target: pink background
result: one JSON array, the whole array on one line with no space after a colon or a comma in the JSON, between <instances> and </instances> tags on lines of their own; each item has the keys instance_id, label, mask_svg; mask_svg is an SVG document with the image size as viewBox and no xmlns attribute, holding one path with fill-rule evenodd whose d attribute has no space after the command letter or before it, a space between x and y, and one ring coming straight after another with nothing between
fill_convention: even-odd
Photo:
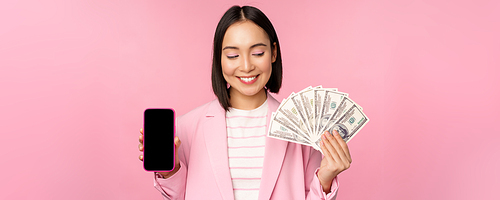
<instances>
[{"instance_id":1,"label":"pink background","mask_svg":"<svg viewBox=\"0 0 500 200\"><path fill-rule=\"evenodd\" d=\"M61 0L43 1L25 0L21 1L1 1L0 6L0 49L1 125L2 135L0 199L161 199L161 195L153 187L152 174L144 171L139 160L138 139L144 109L150 107L174 107L178 116L214 98L210 84L211 47L216 24L226 9L235 4L256 6L266 13L276 28L282 47L284 70L283 88L277 96L279 100L308 86L336 87L346 92L363 107L371 121L349 144L354 161L351 168L340 175L339 199L499 199L500 172L499 146L500 122L500 5L499 1L409 1L393 0L371 1L297 1L293 2L245 1L103 1Z\"/></svg>"}]
</instances>

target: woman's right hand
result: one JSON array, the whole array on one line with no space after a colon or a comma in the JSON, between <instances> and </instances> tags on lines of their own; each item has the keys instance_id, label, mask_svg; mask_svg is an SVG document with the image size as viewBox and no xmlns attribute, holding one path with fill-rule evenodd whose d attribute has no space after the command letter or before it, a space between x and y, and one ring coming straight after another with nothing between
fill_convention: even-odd
<instances>
[{"instance_id":1,"label":"woman's right hand","mask_svg":"<svg viewBox=\"0 0 500 200\"><path fill-rule=\"evenodd\" d=\"M181 142L177 136L174 138L175 150L175 169L170 172L156 172L160 174L165 178L167 178L171 176L176 173L179 169L180 167L180 163L177 155L178 149L181 143ZM144 139L143 134L143 130L141 127L140 131L141 135L139 137L140 144L139 145L139 150L142 152L145 150L144 149L143 143ZM143 153L142 153L141 154L139 157L140 160L143 161Z\"/></svg>"}]
</instances>

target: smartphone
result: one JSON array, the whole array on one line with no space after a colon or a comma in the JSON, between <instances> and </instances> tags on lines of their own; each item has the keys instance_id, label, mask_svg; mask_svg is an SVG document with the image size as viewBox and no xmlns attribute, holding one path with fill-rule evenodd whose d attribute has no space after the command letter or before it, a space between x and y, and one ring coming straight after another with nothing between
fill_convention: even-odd
<instances>
[{"instance_id":1,"label":"smartphone","mask_svg":"<svg viewBox=\"0 0 500 200\"><path fill-rule=\"evenodd\" d=\"M175 132L175 113L173 109L167 109L151 108L144 111L144 127L143 131L144 137L143 143L144 147L143 152L144 152L143 161L144 169L147 171L164 172L168 172L173 170L175 166L175 146L174 142Z\"/></svg>"}]
</instances>

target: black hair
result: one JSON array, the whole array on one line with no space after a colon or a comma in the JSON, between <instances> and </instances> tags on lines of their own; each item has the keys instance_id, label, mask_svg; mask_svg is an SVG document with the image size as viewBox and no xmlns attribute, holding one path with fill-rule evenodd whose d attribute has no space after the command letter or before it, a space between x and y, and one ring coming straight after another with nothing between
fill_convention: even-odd
<instances>
[{"instance_id":1,"label":"black hair","mask_svg":"<svg viewBox=\"0 0 500 200\"><path fill-rule=\"evenodd\" d=\"M265 89L273 93L278 93L281 87L282 81L282 62L280 50L280 46L276 32L272 24L265 14L257 8L249 6L233 6L224 13L217 26L214 37L213 46L212 73L211 77L212 81L212 88L214 93L217 97L221 106L227 111L228 111L231 106L230 101L229 90L227 87L227 82L223 76L221 63L222 45L224 36L229 26L237 22L247 20L251 21L263 29L267 34L269 38L271 46L271 52L274 52L274 48L276 48L276 60L272 64L272 72L270 78L266 84Z\"/></svg>"}]
</instances>

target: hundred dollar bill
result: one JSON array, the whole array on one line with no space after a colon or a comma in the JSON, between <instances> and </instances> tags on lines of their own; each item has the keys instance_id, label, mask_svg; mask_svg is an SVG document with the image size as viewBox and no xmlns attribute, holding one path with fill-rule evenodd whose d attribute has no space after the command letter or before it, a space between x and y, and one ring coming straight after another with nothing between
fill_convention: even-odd
<instances>
[{"instance_id":1,"label":"hundred dollar bill","mask_svg":"<svg viewBox=\"0 0 500 200\"><path fill-rule=\"evenodd\" d=\"M312 142L304 138L299 136L296 131L298 130L293 130L286 127L290 127L291 126L281 124L277 121L273 120L269 127L268 135L266 136L270 137L287 141L301 144L305 145L312 146ZM273 113L272 117L274 120L275 116L275 113Z\"/></svg>"},{"instance_id":2,"label":"hundred dollar bill","mask_svg":"<svg viewBox=\"0 0 500 200\"><path fill-rule=\"evenodd\" d=\"M314 91L314 112L315 116L314 117L315 121L313 125L313 134L315 135L319 135L319 130L317 130L318 126L318 123L320 123L323 109L323 103L325 95L325 91L331 91L336 92L339 90L336 88L328 88L316 87ZM346 95L348 94L346 93L341 93Z\"/></svg>"},{"instance_id":3,"label":"hundred dollar bill","mask_svg":"<svg viewBox=\"0 0 500 200\"><path fill-rule=\"evenodd\" d=\"M306 114L305 111L301 98L301 96L297 94L296 94L290 98L292 100L293 104L295 107L298 114L299 119L305 124L306 131L304 132L309 133L311 132L309 129L308 122L306 118Z\"/></svg>"},{"instance_id":4,"label":"hundred dollar bill","mask_svg":"<svg viewBox=\"0 0 500 200\"><path fill-rule=\"evenodd\" d=\"M277 113L281 113L285 117L296 127L300 129L303 133L308 133L308 128L307 130L306 124L301 118L298 110L295 106L294 102L291 100L293 95L294 97L295 95L296 94L292 93L289 98L283 100L277 111Z\"/></svg>"},{"instance_id":5,"label":"hundred dollar bill","mask_svg":"<svg viewBox=\"0 0 500 200\"><path fill-rule=\"evenodd\" d=\"M322 106L320 109L321 114L317 124L315 135L319 136L324 132L324 128L329 121L334 117L336 112L340 109L342 110L346 107L351 105L346 105L349 103L355 103L351 101L350 101L346 103L342 104L344 101L344 99L348 97L348 95L349 94L336 91L329 90L325 90L325 94L323 100Z\"/></svg>"},{"instance_id":6,"label":"hundred dollar bill","mask_svg":"<svg viewBox=\"0 0 500 200\"><path fill-rule=\"evenodd\" d=\"M287 101L287 100L291 99L292 96L295 96L296 93L292 92L288 97L283 99L280 104L278 108L278 111L281 107L285 106L284 105Z\"/></svg>"},{"instance_id":7,"label":"hundred dollar bill","mask_svg":"<svg viewBox=\"0 0 500 200\"><path fill-rule=\"evenodd\" d=\"M325 131L333 132L335 129L346 142L350 141L369 120L362 111L363 108L350 99L347 93L340 92L335 88L323 88L320 86L312 87L310 86L296 93L293 93L285 99L282 102L275 113L273 113L271 121L267 135L274 138L310 146L322 152L320 148L321 135Z\"/></svg>"},{"instance_id":8,"label":"hundred dollar bill","mask_svg":"<svg viewBox=\"0 0 500 200\"><path fill-rule=\"evenodd\" d=\"M272 118L271 118L274 123L274 121L284 126L288 129L293 131L294 133L310 142L312 141L307 132L303 132L303 130L299 127L293 124L283 112L276 112Z\"/></svg>"},{"instance_id":9,"label":"hundred dollar bill","mask_svg":"<svg viewBox=\"0 0 500 200\"><path fill-rule=\"evenodd\" d=\"M312 89L310 89L299 93L300 97L300 99L303 105L306 123L308 125L309 135L314 135L314 127L315 121L314 104L314 91L316 88Z\"/></svg>"},{"instance_id":10,"label":"hundred dollar bill","mask_svg":"<svg viewBox=\"0 0 500 200\"><path fill-rule=\"evenodd\" d=\"M335 122L346 112L354 105L356 104L353 100L348 97L344 97L342 100L342 101L339 106L335 112L328 121L331 122ZM358 107L360 108L359 105ZM324 126L323 128L325 128ZM325 131L324 129L323 131Z\"/></svg>"},{"instance_id":11,"label":"hundred dollar bill","mask_svg":"<svg viewBox=\"0 0 500 200\"><path fill-rule=\"evenodd\" d=\"M314 111L315 115L314 117L315 121L313 131L313 133L316 133L317 126L319 119L320 121L321 114L321 110L323 102L322 101L325 94L325 89L318 89L314 90Z\"/></svg>"},{"instance_id":12,"label":"hundred dollar bill","mask_svg":"<svg viewBox=\"0 0 500 200\"><path fill-rule=\"evenodd\" d=\"M337 131L342 138L346 143L350 141L366 124L369 120L366 115L362 112L361 108L355 103L351 108L344 113L335 123L328 123L327 129L331 134L334 130ZM320 138L314 143L319 146L321 139Z\"/></svg>"}]
</instances>

